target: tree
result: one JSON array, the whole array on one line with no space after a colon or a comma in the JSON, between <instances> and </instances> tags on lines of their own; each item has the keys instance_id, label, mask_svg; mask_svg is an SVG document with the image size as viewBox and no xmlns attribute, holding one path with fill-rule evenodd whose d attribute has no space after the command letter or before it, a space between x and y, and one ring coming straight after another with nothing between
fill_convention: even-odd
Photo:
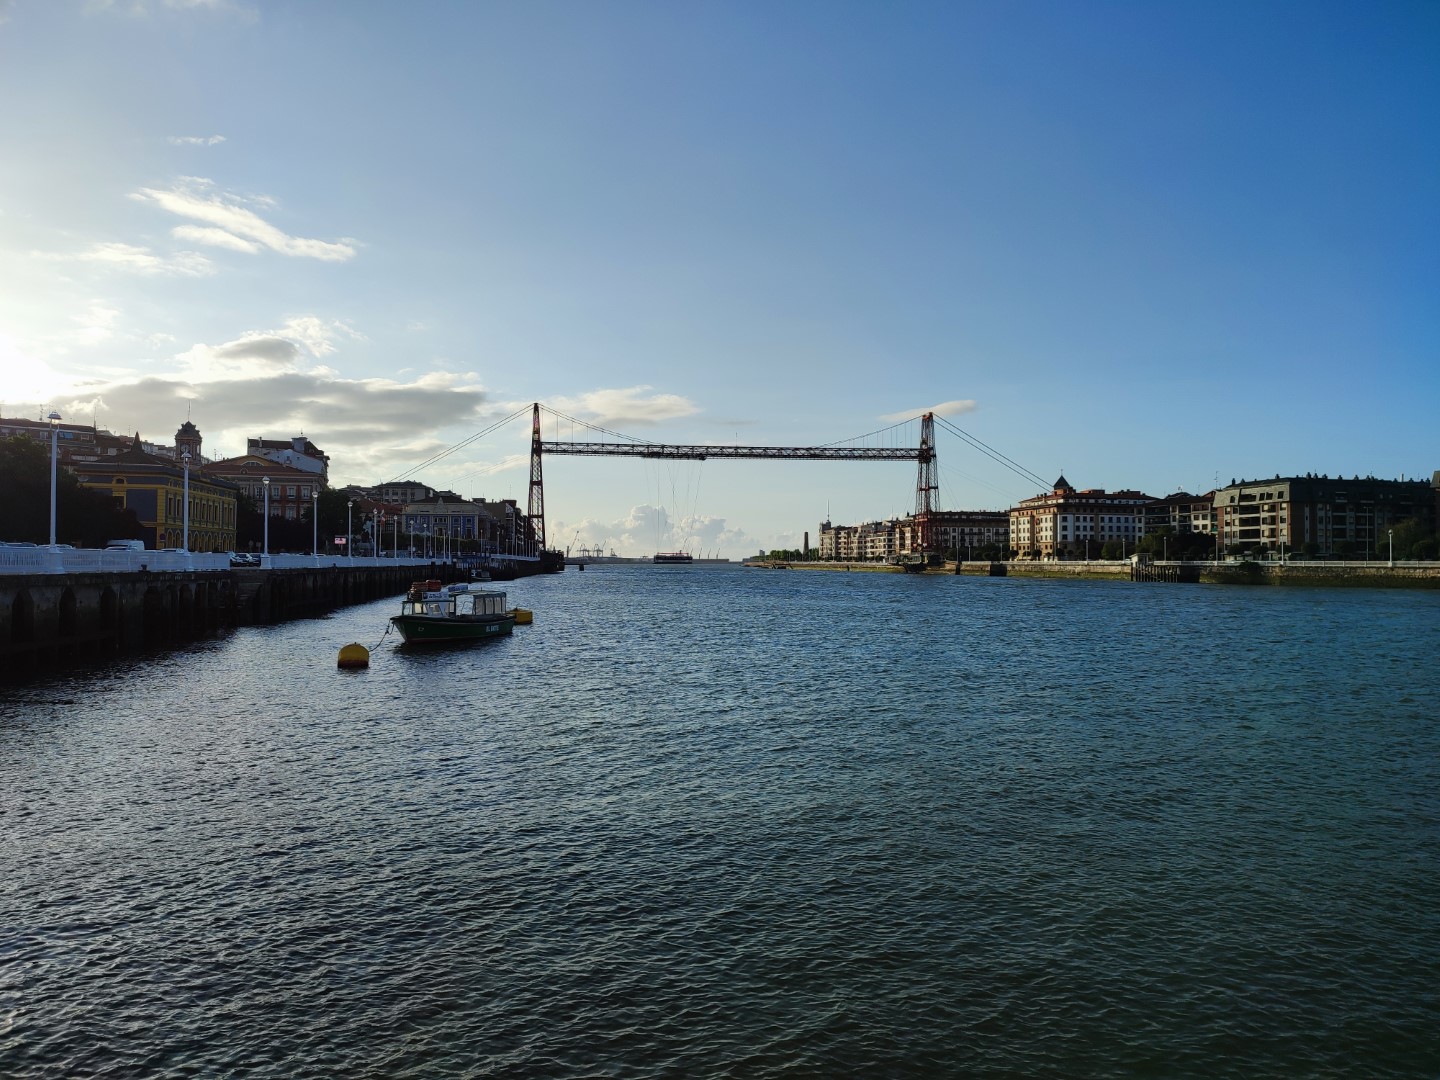
<instances>
[{"instance_id":1,"label":"tree","mask_svg":"<svg viewBox=\"0 0 1440 1080\"><path fill-rule=\"evenodd\" d=\"M1414 559L1420 557L1413 554L1415 546L1428 539L1433 539L1434 533L1427 524L1416 518L1410 518L1397 523L1393 528L1394 555L1396 559ZM1379 549L1388 556L1390 536L1381 536L1382 547Z\"/></svg>"},{"instance_id":2,"label":"tree","mask_svg":"<svg viewBox=\"0 0 1440 1080\"><path fill-rule=\"evenodd\" d=\"M0 515L0 540L45 543L49 541L50 487L50 448L37 440L18 436L0 440L0 491L4 492L5 512ZM56 476L56 538L58 542L100 548L110 539L141 538L144 532L133 511L117 509L108 493L83 486L70 470L61 465Z\"/></svg>"}]
</instances>

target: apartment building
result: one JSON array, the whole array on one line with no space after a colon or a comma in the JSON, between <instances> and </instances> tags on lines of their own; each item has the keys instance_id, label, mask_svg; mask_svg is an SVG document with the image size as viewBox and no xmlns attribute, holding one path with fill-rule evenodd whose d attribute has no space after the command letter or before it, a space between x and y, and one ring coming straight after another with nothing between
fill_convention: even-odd
<instances>
[{"instance_id":1,"label":"apartment building","mask_svg":"<svg viewBox=\"0 0 1440 1080\"><path fill-rule=\"evenodd\" d=\"M313 500L324 487L322 478L315 473L292 468L260 456L246 455L241 457L212 462L202 468L205 475L227 481L246 493L253 501L257 511L262 511L267 501L267 479L268 483L268 501L270 516L292 520L308 520L314 505Z\"/></svg>"},{"instance_id":2,"label":"apartment building","mask_svg":"<svg viewBox=\"0 0 1440 1080\"><path fill-rule=\"evenodd\" d=\"M1005 511L931 511L928 520L932 548L941 552L956 551L962 559L967 557L967 552L991 545L997 545L1003 549L1009 546L1009 514ZM920 553L920 529L914 515L897 522L897 551L901 554Z\"/></svg>"},{"instance_id":3,"label":"apartment building","mask_svg":"<svg viewBox=\"0 0 1440 1080\"><path fill-rule=\"evenodd\" d=\"M1056 481L1051 492L1025 500L1009 511L1010 547L1022 558L1045 559L1095 557L1107 542L1117 541L1131 549L1144 531L1146 509L1155 499L1138 491L1128 490L1108 492L1104 489L1074 489L1062 474Z\"/></svg>"},{"instance_id":4,"label":"apartment building","mask_svg":"<svg viewBox=\"0 0 1440 1080\"><path fill-rule=\"evenodd\" d=\"M1308 551L1324 555L1378 556L1382 551L1386 530L1407 519L1417 518L1434 528L1436 508L1434 487L1426 481L1307 475L1303 477L1277 477L1266 480L1234 482L1214 493L1216 527L1225 548Z\"/></svg>"},{"instance_id":5,"label":"apartment building","mask_svg":"<svg viewBox=\"0 0 1440 1080\"><path fill-rule=\"evenodd\" d=\"M1196 495L1181 491L1156 500L1143 508L1143 534L1153 534L1168 526L1175 533L1215 533L1214 492Z\"/></svg>"},{"instance_id":6,"label":"apartment building","mask_svg":"<svg viewBox=\"0 0 1440 1080\"><path fill-rule=\"evenodd\" d=\"M896 555L900 552L901 519L892 519L849 526L836 526L827 521L820 525L818 555L821 559L841 561L883 561Z\"/></svg>"},{"instance_id":7,"label":"apartment building","mask_svg":"<svg viewBox=\"0 0 1440 1080\"><path fill-rule=\"evenodd\" d=\"M275 440L260 438L248 438L245 456L264 459L318 477L322 488L328 484L328 471L329 457L303 436L296 436L289 440Z\"/></svg>"}]
</instances>

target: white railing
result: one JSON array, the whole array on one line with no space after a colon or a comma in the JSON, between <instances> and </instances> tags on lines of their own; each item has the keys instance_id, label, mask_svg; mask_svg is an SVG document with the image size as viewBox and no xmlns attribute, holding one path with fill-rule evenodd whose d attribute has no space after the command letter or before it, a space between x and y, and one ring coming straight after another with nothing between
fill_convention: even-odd
<instances>
[{"instance_id":1,"label":"white railing","mask_svg":"<svg viewBox=\"0 0 1440 1080\"><path fill-rule=\"evenodd\" d=\"M63 547L4 545L0 547L0 574L115 573L181 571L228 571L232 569L302 569L336 567L355 567L428 566L439 560L405 557L351 557L336 555L306 555L284 554L259 556L260 566L234 567L227 554L89 549Z\"/></svg>"}]
</instances>

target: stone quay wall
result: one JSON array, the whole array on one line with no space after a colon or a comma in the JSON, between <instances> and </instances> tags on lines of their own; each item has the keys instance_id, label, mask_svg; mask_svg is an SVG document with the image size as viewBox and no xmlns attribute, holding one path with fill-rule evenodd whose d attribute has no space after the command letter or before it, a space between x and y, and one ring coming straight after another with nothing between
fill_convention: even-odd
<instances>
[{"instance_id":1,"label":"stone quay wall","mask_svg":"<svg viewBox=\"0 0 1440 1080\"><path fill-rule=\"evenodd\" d=\"M336 608L399 595L416 579L457 580L461 573L448 563L425 566L318 567L314 568L16 575L0 575L0 681L15 682L61 668L199 641L242 625L262 625L321 615Z\"/></svg>"},{"instance_id":2,"label":"stone quay wall","mask_svg":"<svg viewBox=\"0 0 1440 1080\"><path fill-rule=\"evenodd\" d=\"M1350 563L1316 562L1254 563L1136 562L1128 561L1012 561L1008 562L964 561L957 566L951 562L925 569L924 574L1088 580L1118 580L1148 582L1312 586L1333 587L1440 588L1440 563L1398 563L1392 567L1384 562ZM756 561L745 564L753 567L816 570L847 570L900 573L901 567L886 563L811 562L779 563Z\"/></svg>"}]
</instances>

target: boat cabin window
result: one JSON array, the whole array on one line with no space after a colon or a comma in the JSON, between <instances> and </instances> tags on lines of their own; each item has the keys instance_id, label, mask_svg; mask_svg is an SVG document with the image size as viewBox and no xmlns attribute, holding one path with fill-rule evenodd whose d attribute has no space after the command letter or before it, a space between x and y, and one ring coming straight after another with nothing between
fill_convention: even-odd
<instances>
[{"instance_id":1,"label":"boat cabin window","mask_svg":"<svg viewBox=\"0 0 1440 1080\"><path fill-rule=\"evenodd\" d=\"M461 596L460 613L482 615L503 615L506 611L504 595L475 594L468 596Z\"/></svg>"}]
</instances>

